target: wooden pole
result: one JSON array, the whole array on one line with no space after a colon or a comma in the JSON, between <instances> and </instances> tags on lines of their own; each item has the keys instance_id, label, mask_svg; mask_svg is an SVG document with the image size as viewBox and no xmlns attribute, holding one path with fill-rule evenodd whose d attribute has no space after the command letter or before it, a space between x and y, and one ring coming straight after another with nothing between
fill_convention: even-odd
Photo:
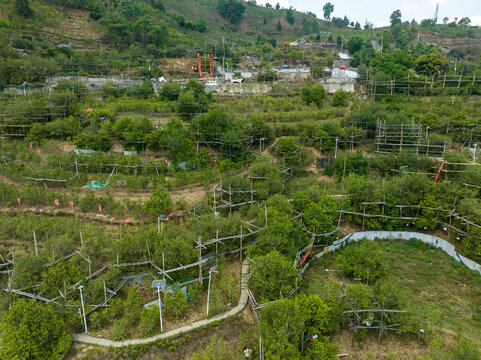
<instances>
[{"instance_id":1,"label":"wooden pole","mask_svg":"<svg viewBox=\"0 0 481 360\"><path fill-rule=\"evenodd\" d=\"M365 216L363 216L362 231L364 231L365 225ZM363 215L365 215L366 211L366 204L364 204L363 207Z\"/></svg>"},{"instance_id":2,"label":"wooden pole","mask_svg":"<svg viewBox=\"0 0 481 360\"><path fill-rule=\"evenodd\" d=\"M146 236L146 249L147 247L148 257L150 261L151 259L151 255L148 242L148 241Z\"/></svg>"},{"instance_id":3,"label":"wooden pole","mask_svg":"<svg viewBox=\"0 0 481 360\"><path fill-rule=\"evenodd\" d=\"M229 209L230 207L229 211L230 210L229 214L231 215L232 213L232 191L231 184L229 184L229 205L230 203Z\"/></svg>"},{"instance_id":4,"label":"wooden pole","mask_svg":"<svg viewBox=\"0 0 481 360\"><path fill-rule=\"evenodd\" d=\"M401 123L401 129L400 140L400 144L399 151L402 151L403 141L403 134L404 136L403 129L403 125L405 124Z\"/></svg>"},{"instance_id":5,"label":"wooden pole","mask_svg":"<svg viewBox=\"0 0 481 360\"><path fill-rule=\"evenodd\" d=\"M267 209L267 205L265 202L265 224L267 228L268 225L268 218Z\"/></svg>"},{"instance_id":6,"label":"wooden pole","mask_svg":"<svg viewBox=\"0 0 481 360\"><path fill-rule=\"evenodd\" d=\"M408 80L407 78L408 86L408 97L410 94L410 76L408 72Z\"/></svg>"},{"instance_id":7,"label":"wooden pole","mask_svg":"<svg viewBox=\"0 0 481 360\"><path fill-rule=\"evenodd\" d=\"M75 160L75 165L76 171L76 175L78 175L78 161L76 157Z\"/></svg>"},{"instance_id":8,"label":"wooden pole","mask_svg":"<svg viewBox=\"0 0 481 360\"><path fill-rule=\"evenodd\" d=\"M253 201L253 184L252 179L250 183L251 197L251 201Z\"/></svg>"}]
</instances>

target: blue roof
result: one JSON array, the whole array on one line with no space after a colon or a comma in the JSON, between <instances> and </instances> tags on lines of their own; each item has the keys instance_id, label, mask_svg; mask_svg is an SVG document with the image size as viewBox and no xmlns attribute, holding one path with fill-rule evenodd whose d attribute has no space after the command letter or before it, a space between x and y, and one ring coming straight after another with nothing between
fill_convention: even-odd
<instances>
[{"instance_id":1,"label":"blue roof","mask_svg":"<svg viewBox=\"0 0 481 360\"><path fill-rule=\"evenodd\" d=\"M288 65L285 65L281 66L281 68L290 68L290 66Z\"/></svg>"}]
</instances>

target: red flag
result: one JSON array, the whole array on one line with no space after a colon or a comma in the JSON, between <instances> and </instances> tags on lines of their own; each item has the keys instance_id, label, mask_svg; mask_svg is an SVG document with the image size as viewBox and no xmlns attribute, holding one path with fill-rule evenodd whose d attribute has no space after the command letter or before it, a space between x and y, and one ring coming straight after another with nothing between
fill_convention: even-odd
<instances>
[{"instance_id":1,"label":"red flag","mask_svg":"<svg viewBox=\"0 0 481 360\"><path fill-rule=\"evenodd\" d=\"M200 193L199 189L197 192L197 195L201 194Z\"/></svg>"},{"instance_id":2,"label":"red flag","mask_svg":"<svg viewBox=\"0 0 481 360\"><path fill-rule=\"evenodd\" d=\"M173 216L173 213L170 213L168 216L169 218Z\"/></svg>"},{"instance_id":3,"label":"red flag","mask_svg":"<svg viewBox=\"0 0 481 360\"><path fill-rule=\"evenodd\" d=\"M32 143L29 143L29 146L31 150L32 148Z\"/></svg>"},{"instance_id":4,"label":"red flag","mask_svg":"<svg viewBox=\"0 0 481 360\"><path fill-rule=\"evenodd\" d=\"M47 209L40 209L40 211L41 213L45 211Z\"/></svg>"},{"instance_id":5,"label":"red flag","mask_svg":"<svg viewBox=\"0 0 481 360\"><path fill-rule=\"evenodd\" d=\"M37 148L37 153L40 154L40 150L41 149Z\"/></svg>"},{"instance_id":6,"label":"red flag","mask_svg":"<svg viewBox=\"0 0 481 360\"><path fill-rule=\"evenodd\" d=\"M168 165L168 161L166 158L164 161L165 165L169 166Z\"/></svg>"},{"instance_id":7,"label":"red flag","mask_svg":"<svg viewBox=\"0 0 481 360\"><path fill-rule=\"evenodd\" d=\"M69 207L72 207L73 209L73 201L69 201Z\"/></svg>"},{"instance_id":8,"label":"red flag","mask_svg":"<svg viewBox=\"0 0 481 360\"><path fill-rule=\"evenodd\" d=\"M99 212L102 212L102 208L100 204L99 205Z\"/></svg>"},{"instance_id":9,"label":"red flag","mask_svg":"<svg viewBox=\"0 0 481 360\"><path fill-rule=\"evenodd\" d=\"M59 201L57 198L54 202L55 206L59 206Z\"/></svg>"},{"instance_id":10,"label":"red flag","mask_svg":"<svg viewBox=\"0 0 481 360\"><path fill-rule=\"evenodd\" d=\"M128 219L127 219L125 220L125 224L127 224L131 221Z\"/></svg>"},{"instance_id":11,"label":"red flag","mask_svg":"<svg viewBox=\"0 0 481 360\"><path fill-rule=\"evenodd\" d=\"M17 198L17 201L18 205L21 205L21 201L20 198Z\"/></svg>"}]
</instances>

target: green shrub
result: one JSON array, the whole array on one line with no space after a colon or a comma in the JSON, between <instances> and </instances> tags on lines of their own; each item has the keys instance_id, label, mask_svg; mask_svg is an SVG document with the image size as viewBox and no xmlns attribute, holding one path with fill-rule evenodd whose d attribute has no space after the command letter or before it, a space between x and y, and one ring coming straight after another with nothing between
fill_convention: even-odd
<instances>
[{"instance_id":1,"label":"green shrub","mask_svg":"<svg viewBox=\"0 0 481 360\"><path fill-rule=\"evenodd\" d=\"M142 309L140 316L140 323L141 335L145 337L148 336L152 336L159 328L160 324L160 320L159 307L157 306L150 306L150 307Z\"/></svg>"},{"instance_id":2,"label":"green shrub","mask_svg":"<svg viewBox=\"0 0 481 360\"><path fill-rule=\"evenodd\" d=\"M144 207L144 212L151 217L154 218L158 217L161 214L165 214L166 216L171 212L173 208L173 204L169 193L163 188L159 187L153 194L152 192L151 198L145 202Z\"/></svg>"},{"instance_id":3,"label":"green shrub","mask_svg":"<svg viewBox=\"0 0 481 360\"><path fill-rule=\"evenodd\" d=\"M373 283L387 275L388 265L387 257L383 253L378 243L368 240L364 240L359 244L352 244L346 247L342 253L336 259L346 276L352 277L360 279L364 282L369 281L369 283Z\"/></svg>"},{"instance_id":4,"label":"green shrub","mask_svg":"<svg viewBox=\"0 0 481 360\"><path fill-rule=\"evenodd\" d=\"M181 290L180 288L175 288L173 292L169 292L165 294L164 298L164 302L166 310L170 313L172 317L177 318L181 318L184 314L188 306L188 302L187 298Z\"/></svg>"}]
</instances>

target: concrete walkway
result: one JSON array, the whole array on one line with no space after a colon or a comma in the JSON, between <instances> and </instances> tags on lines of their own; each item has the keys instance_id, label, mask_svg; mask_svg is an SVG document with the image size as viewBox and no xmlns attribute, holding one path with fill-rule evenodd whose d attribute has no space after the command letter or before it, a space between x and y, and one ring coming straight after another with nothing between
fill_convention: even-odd
<instances>
[{"instance_id":1,"label":"concrete walkway","mask_svg":"<svg viewBox=\"0 0 481 360\"><path fill-rule=\"evenodd\" d=\"M132 345L152 343L159 339L164 339L176 336L202 327L214 322L228 318L241 312L245 307L248 301L247 288L246 284L242 283L241 289L241 293L238 305L227 312L213 316L208 319L200 320L185 326L160 334L151 337L126 340L122 341L116 341L100 338L90 336L86 334L73 334L73 341L89 344L107 347L120 347ZM249 266L246 260L242 265L242 280L249 271Z\"/></svg>"}]
</instances>

